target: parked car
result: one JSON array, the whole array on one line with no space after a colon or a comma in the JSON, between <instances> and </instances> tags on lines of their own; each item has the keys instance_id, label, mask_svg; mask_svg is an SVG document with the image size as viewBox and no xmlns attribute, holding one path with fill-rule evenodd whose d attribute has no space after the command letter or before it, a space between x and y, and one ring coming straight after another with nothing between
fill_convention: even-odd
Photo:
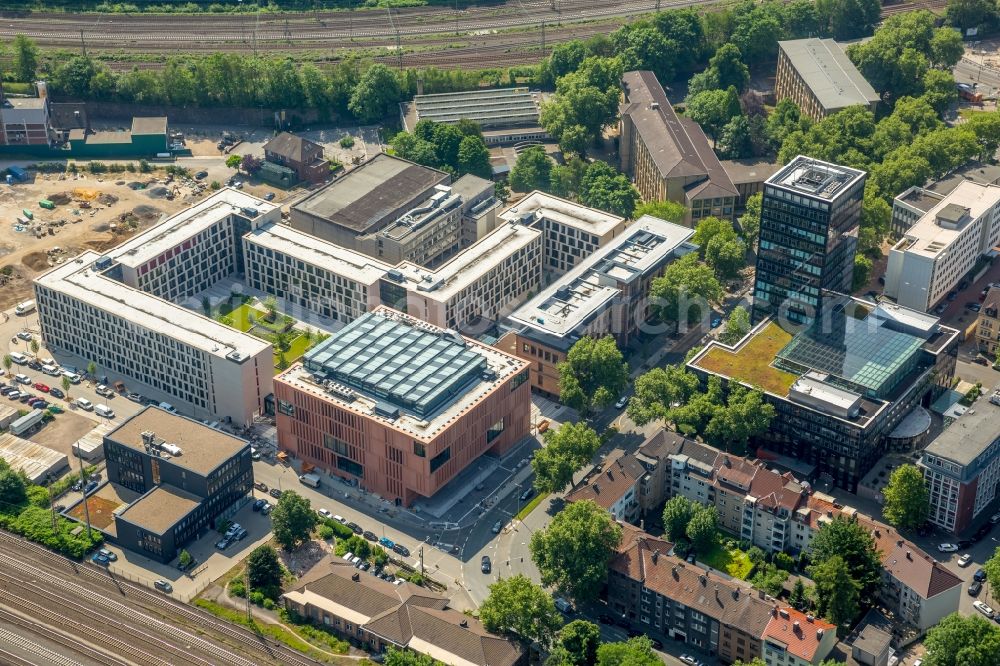
<instances>
[{"instance_id":1,"label":"parked car","mask_svg":"<svg viewBox=\"0 0 1000 666\"><path fill-rule=\"evenodd\" d=\"M252 510L255 512L259 512L267 502L263 499L257 499L252 505Z\"/></svg>"},{"instance_id":2,"label":"parked car","mask_svg":"<svg viewBox=\"0 0 1000 666\"><path fill-rule=\"evenodd\" d=\"M32 334L29 331L24 330L17 332L16 337L25 341L31 341L33 338Z\"/></svg>"},{"instance_id":3,"label":"parked car","mask_svg":"<svg viewBox=\"0 0 1000 666\"><path fill-rule=\"evenodd\" d=\"M348 522L347 525L355 534L359 535L363 534L363 529L357 524L353 522Z\"/></svg>"},{"instance_id":4,"label":"parked car","mask_svg":"<svg viewBox=\"0 0 1000 666\"><path fill-rule=\"evenodd\" d=\"M363 536L366 540L373 541L377 541L377 537L373 532L369 531L365 531L363 532Z\"/></svg>"},{"instance_id":5,"label":"parked car","mask_svg":"<svg viewBox=\"0 0 1000 666\"><path fill-rule=\"evenodd\" d=\"M273 497L279 500L282 494L282 491L276 488L272 488L269 493L271 497Z\"/></svg>"},{"instance_id":6,"label":"parked car","mask_svg":"<svg viewBox=\"0 0 1000 666\"><path fill-rule=\"evenodd\" d=\"M265 484L261 482L255 482L254 484L254 488L259 491L262 492L268 492L268 486Z\"/></svg>"},{"instance_id":7,"label":"parked car","mask_svg":"<svg viewBox=\"0 0 1000 666\"><path fill-rule=\"evenodd\" d=\"M722 323L721 317L717 316L712 316L710 323L712 329L718 328Z\"/></svg>"},{"instance_id":8,"label":"parked car","mask_svg":"<svg viewBox=\"0 0 1000 666\"><path fill-rule=\"evenodd\" d=\"M697 659L690 655L686 654L682 654L679 658L682 662L689 665L689 666L693 666L697 663Z\"/></svg>"},{"instance_id":9,"label":"parked car","mask_svg":"<svg viewBox=\"0 0 1000 666\"><path fill-rule=\"evenodd\" d=\"M986 580L986 574L983 568L979 568L974 574L973 577L974 581L983 582Z\"/></svg>"},{"instance_id":10,"label":"parked car","mask_svg":"<svg viewBox=\"0 0 1000 666\"><path fill-rule=\"evenodd\" d=\"M943 543L938 545L939 552L946 553L957 552L959 549L958 545L951 543Z\"/></svg>"},{"instance_id":11,"label":"parked car","mask_svg":"<svg viewBox=\"0 0 1000 666\"><path fill-rule=\"evenodd\" d=\"M971 563L972 559L971 554L966 553L959 558L957 562L959 567L966 567Z\"/></svg>"},{"instance_id":12,"label":"parked car","mask_svg":"<svg viewBox=\"0 0 1000 666\"><path fill-rule=\"evenodd\" d=\"M156 589L168 594L172 593L173 589L171 584L167 581L163 579L159 579L154 582L154 586Z\"/></svg>"},{"instance_id":13,"label":"parked car","mask_svg":"<svg viewBox=\"0 0 1000 666\"><path fill-rule=\"evenodd\" d=\"M494 534L499 534L503 527L503 523L500 519L494 523L490 531Z\"/></svg>"},{"instance_id":14,"label":"parked car","mask_svg":"<svg viewBox=\"0 0 1000 666\"><path fill-rule=\"evenodd\" d=\"M529 500L534 496L535 492L533 487L530 487L521 494L519 498L521 502L525 502Z\"/></svg>"},{"instance_id":15,"label":"parked car","mask_svg":"<svg viewBox=\"0 0 1000 666\"><path fill-rule=\"evenodd\" d=\"M974 540L980 540L986 536L990 533L993 527L993 523L985 523L975 532L974 536Z\"/></svg>"},{"instance_id":16,"label":"parked car","mask_svg":"<svg viewBox=\"0 0 1000 666\"><path fill-rule=\"evenodd\" d=\"M619 410L625 408L629 401L630 397L628 396L621 396L615 404L615 408Z\"/></svg>"},{"instance_id":17,"label":"parked car","mask_svg":"<svg viewBox=\"0 0 1000 666\"><path fill-rule=\"evenodd\" d=\"M224 537L218 541L215 545L216 548L220 550L225 550L231 543L231 539L228 537Z\"/></svg>"},{"instance_id":18,"label":"parked car","mask_svg":"<svg viewBox=\"0 0 1000 666\"><path fill-rule=\"evenodd\" d=\"M973 607L978 611L988 618L993 618L994 614L994 610L988 605L981 601L977 600L973 602Z\"/></svg>"},{"instance_id":19,"label":"parked car","mask_svg":"<svg viewBox=\"0 0 1000 666\"><path fill-rule=\"evenodd\" d=\"M989 523L995 525L999 523L1000 523L1000 512L996 512L998 513L993 514L990 519Z\"/></svg>"},{"instance_id":20,"label":"parked car","mask_svg":"<svg viewBox=\"0 0 1000 666\"><path fill-rule=\"evenodd\" d=\"M982 581L975 580L967 587L967 593L971 596L978 596L982 588Z\"/></svg>"},{"instance_id":21,"label":"parked car","mask_svg":"<svg viewBox=\"0 0 1000 666\"><path fill-rule=\"evenodd\" d=\"M26 375L22 374L17 374L13 377L15 381L21 384L28 385L32 384L31 378Z\"/></svg>"},{"instance_id":22,"label":"parked car","mask_svg":"<svg viewBox=\"0 0 1000 666\"><path fill-rule=\"evenodd\" d=\"M203 180L204 179L208 176L208 172L204 170L201 170L195 173L195 179L199 180Z\"/></svg>"},{"instance_id":23,"label":"parked car","mask_svg":"<svg viewBox=\"0 0 1000 666\"><path fill-rule=\"evenodd\" d=\"M654 638L650 638L650 641L654 649L658 650L662 650L664 646L662 642L658 639Z\"/></svg>"},{"instance_id":24,"label":"parked car","mask_svg":"<svg viewBox=\"0 0 1000 666\"><path fill-rule=\"evenodd\" d=\"M261 510L261 514L264 515L269 515L273 508L274 507L270 503L265 501L265 503Z\"/></svg>"},{"instance_id":25,"label":"parked car","mask_svg":"<svg viewBox=\"0 0 1000 666\"><path fill-rule=\"evenodd\" d=\"M265 194L264 198L266 201L270 201L274 200L275 196L275 192L269 192Z\"/></svg>"},{"instance_id":26,"label":"parked car","mask_svg":"<svg viewBox=\"0 0 1000 666\"><path fill-rule=\"evenodd\" d=\"M103 384L99 384L95 390L97 394L104 397L108 397L114 395L113 390L109 387Z\"/></svg>"},{"instance_id":27,"label":"parked car","mask_svg":"<svg viewBox=\"0 0 1000 666\"><path fill-rule=\"evenodd\" d=\"M383 536L383 537L379 538L378 543L384 547L388 549L392 549L396 545L392 540L388 538Z\"/></svg>"},{"instance_id":28,"label":"parked car","mask_svg":"<svg viewBox=\"0 0 1000 666\"><path fill-rule=\"evenodd\" d=\"M35 389L45 393L50 393L50 387L40 382L34 384Z\"/></svg>"},{"instance_id":29,"label":"parked car","mask_svg":"<svg viewBox=\"0 0 1000 666\"><path fill-rule=\"evenodd\" d=\"M392 546L393 551L405 557L409 557L410 551L404 546L397 543Z\"/></svg>"},{"instance_id":30,"label":"parked car","mask_svg":"<svg viewBox=\"0 0 1000 666\"><path fill-rule=\"evenodd\" d=\"M139 394L135 392L129 392L126 394L126 398L134 402L141 404L143 401L143 397Z\"/></svg>"},{"instance_id":31,"label":"parked car","mask_svg":"<svg viewBox=\"0 0 1000 666\"><path fill-rule=\"evenodd\" d=\"M99 552L93 555L91 559L92 562L100 566L104 566L106 567L110 565L110 560L104 555Z\"/></svg>"},{"instance_id":32,"label":"parked car","mask_svg":"<svg viewBox=\"0 0 1000 666\"><path fill-rule=\"evenodd\" d=\"M98 552L112 562L117 561L118 558L116 554L111 551L107 549L100 549Z\"/></svg>"},{"instance_id":33,"label":"parked car","mask_svg":"<svg viewBox=\"0 0 1000 666\"><path fill-rule=\"evenodd\" d=\"M346 524L346 519L339 515L334 515L332 516L333 520L334 520L342 524Z\"/></svg>"},{"instance_id":34,"label":"parked car","mask_svg":"<svg viewBox=\"0 0 1000 666\"><path fill-rule=\"evenodd\" d=\"M972 312L977 313L981 311L981 304L977 302L973 303L971 303L967 304L967 308L972 311Z\"/></svg>"},{"instance_id":35,"label":"parked car","mask_svg":"<svg viewBox=\"0 0 1000 666\"><path fill-rule=\"evenodd\" d=\"M327 518L327 519L332 517L332 514L328 509L324 508L319 508L318 512L323 518Z\"/></svg>"},{"instance_id":36,"label":"parked car","mask_svg":"<svg viewBox=\"0 0 1000 666\"><path fill-rule=\"evenodd\" d=\"M971 539L962 539L964 540L959 540L957 544L959 549L967 549L973 546L975 542Z\"/></svg>"},{"instance_id":37,"label":"parked car","mask_svg":"<svg viewBox=\"0 0 1000 666\"><path fill-rule=\"evenodd\" d=\"M53 387L54 388L50 388L49 393L52 396L56 398L65 398L65 393L61 390L57 388Z\"/></svg>"},{"instance_id":38,"label":"parked car","mask_svg":"<svg viewBox=\"0 0 1000 666\"><path fill-rule=\"evenodd\" d=\"M482 573L487 574L491 573L491 569L492 569L490 557L486 555L483 555L481 561L481 569Z\"/></svg>"}]
</instances>

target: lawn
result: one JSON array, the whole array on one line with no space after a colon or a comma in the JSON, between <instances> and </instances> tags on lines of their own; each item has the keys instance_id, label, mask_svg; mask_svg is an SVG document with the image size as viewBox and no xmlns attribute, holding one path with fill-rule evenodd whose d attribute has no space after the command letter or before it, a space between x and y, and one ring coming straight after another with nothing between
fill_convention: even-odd
<instances>
[{"instance_id":1,"label":"lawn","mask_svg":"<svg viewBox=\"0 0 1000 666\"><path fill-rule=\"evenodd\" d=\"M224 323L244 333L248 331L253 325L250 315L252 314L254 319L262 319L266 313L252 307L248 304L243 304L225 314L220 311L217 320L221 321L225 319Z\"/></svg>"},{"instance_id":2,"label":"lawn","mask_svg":"<svg viewBox=\"0 0 1000 666\"><path fill-rule=\"evenodd\" d=\"M771 365L777 354L793 337L772 321L762 330L733 352L717 347L712 349L698 360L695 365L709 371L742 381L776 395L786 396L791 386L797 379L796 375L777 369Z\"/></svg>"},{"instance_id":3,"label":"lawn","mask_svg":"<svg viewBox=\"0 0 1000 666\"><path fill-rule=\"evenodd\" d=\"M516 517L517 520L524 520L548 495L548 493L540 493L528 502L518 513Z\"/></svg>"},{"instance_id":4,"label":"lawn","mask_svg":"<svg viewBox=\"0 0 1000 666\"><path fill-rule=\"evenodd\" d=\"M754 566L746 554L737 548L727 549L724 544L721 537L711 551L698 555L698 560L735 578L746 580Z\"/></svg>"},{"instance_id":5,"label":"lawn","mask_svg":"<svg viewBox=\"0 0 1000 666\"><path fill-rule=\"evenodd\" d=\"M268 330L263 319L266 313L245 303L225 313L221 312L215 319L244 333L249 333L274 344L274 334ZM311 340L299 333L289 344L289 349L285 353L285 358L289 366L301 357L310 346ZM278 368L280 355L276 350L273 357L274 366ZM259 324L251 333L250 329L254 327L254 323Z\"/></svg>"}]
</instances>

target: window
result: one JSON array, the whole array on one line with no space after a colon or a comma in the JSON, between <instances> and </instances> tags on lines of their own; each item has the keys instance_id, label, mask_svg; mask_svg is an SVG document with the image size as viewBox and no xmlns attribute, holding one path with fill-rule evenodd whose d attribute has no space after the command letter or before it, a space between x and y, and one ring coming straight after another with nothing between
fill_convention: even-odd
<instances>
[{"instance_id":1,"label":"window","mask_svg":"<svg viewBox=\"0 0 1000 666\"><path fill-rule=\"evenodd\" d=\"M487 443L491 442L499 436L503 432L504 428L504 419L502 418L498 422L492 425L487 431L486 435Z\"/></svg>"},{"instance_id":2,"label":"window","mask_svg":"<svg viewBox=\"0 0 1000 666\"><path fill-rule=\"evenodd\" d=\"M341 455L348 455L348 444L345 442L329 434L323 433L324 447L333 451Z\"/></svg>"},{"instance_id":3,"label":"window","mask_svg":"<svg viewBox=\"0 0 1000 666\"><path fill-rule=\"evenodd\" d=\"M361 478L363 478L363 466L347 458L338 455L337 460L337 468L340 470Z\"/></svg>"},{"instance_id":4,"label":"window","mask_svg":"<svg viewBox=\"0 0 1000 666\"><path fill-rule=\"evenodd\" d=\"M415 441L413 443L413 450L414 454L420 457L426 457L426 450L425 445L419 442Z\"/></svg>"},{"instance_id":5,"label":"window","mask_svg":"<svg viewBox=\"0 0 1000 666\"><path fill-rule=\"evenodd\" d=\"M450 446L430 460L430 472L433 473L443 465L450 459Z\"/></svg>"},{"instance_id":6,"label":"window","mask_svg":"<svg viewBox=\"0 0 1000 666\"><path fill-rule=\"evenodd\" d=\"M513 380L511 384L511 391L515 390L522 384L527 381L529 375L528 370L524 370L516 375Z\"/></svg>"},{"instance_id":7,"label":"window","mask_svg":"<svg viewBox=\"0 0 1000 666\"><path fill-rule=\"evenodd\" d=\"M294 416L295 412L295 408L293 404L289 402L281 400L278 400L278 410L279 412L289 416Z\"/></svg>"}]
</instances>

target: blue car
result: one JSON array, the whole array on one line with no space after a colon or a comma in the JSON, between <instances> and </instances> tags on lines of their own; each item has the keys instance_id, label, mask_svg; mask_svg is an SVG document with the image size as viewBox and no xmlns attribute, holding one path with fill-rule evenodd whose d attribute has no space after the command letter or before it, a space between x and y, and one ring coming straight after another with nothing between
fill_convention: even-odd
<instances>
[{"instance_id":1,"label":"blue car","mask_svg":"<svg viewBox=\"0 0 1000 666\"><path fill-rule=\"evenodd\" d=\"M110 563L110 559L105 555L99 552L92 555L91 561L97 565L107 567Z\"/></svg>"},{"instance_id":2,"label":"blue car","mask_svg":"<svg viewBox=\"0 0 1000 666\"><path fill-rule=\"evenodd\" d=\"M395 546L394 542L386 537L381 537L379 540L379 544L386 548L391 549Z\"/></svg>"},{"instance_id":3,"label":"blue car","mask_svg":"<svg viewBox=\"0 0 1000 666\"><path fill-rule=\"evenodd\" d=\"M86 485L83 490L83 494L86 495L90 493L97 488L99 482L91 480Z\"/></svg>"}]
</instances>

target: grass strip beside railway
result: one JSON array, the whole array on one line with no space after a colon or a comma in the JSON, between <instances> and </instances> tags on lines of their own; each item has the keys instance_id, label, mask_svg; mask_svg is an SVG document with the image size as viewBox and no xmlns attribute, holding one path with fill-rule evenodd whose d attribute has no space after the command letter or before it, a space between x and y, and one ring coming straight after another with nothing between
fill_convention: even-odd
<instances>
[{"instance_id":1,"label":"grass strip beside railway","mask_svg":"<svg viewBox=\"0 0 1000 666\"><path fill-rule=\"evenodd\" d=\"M224 606L208 599L198 598L191 603L196 606L211 613L221 619L244 627L254 632L279 642L314 659L323 663L334 664L359 663L355 660L350 660L330 653L317 647L304 638L280 625L248 620L244 612Z\"/></svg>"}]
</instances>

